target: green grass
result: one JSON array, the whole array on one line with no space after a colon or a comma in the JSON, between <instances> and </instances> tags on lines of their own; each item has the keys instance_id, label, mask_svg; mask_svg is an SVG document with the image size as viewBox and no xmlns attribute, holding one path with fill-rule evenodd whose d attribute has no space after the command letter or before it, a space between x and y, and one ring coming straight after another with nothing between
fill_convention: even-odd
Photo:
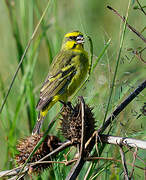
<instances>
[{"instance_id":1,"label":"green grass","mask_svg":"<svg viewBox=\"0 0 146 180\"><path fill-rule=\"evenodd\" d=\"M128 2L120 0L107 2L106 0L101 1L91 0L93 1L81 0L82 1L51 0L49 6L48 10L30 47L29 48L23 63L14 83L3 110L0 116L0 145L1 149L0 154L0 169L5 170L15 168L14 158L16 153L16 144L19 139L30 135L38 114L35 109L36 104L39 97L39 90L48 72L49 66L57 52L59 51L64 34L73 30L78 30L91 36L93 43L94 51L93 64L96 65L90 76L89 80L73 99L74 104L77 100L77 96L80 95L84 96L86 103L90 104L94 109L94 114L97 121L97 128L102 125L108 105L107 117L114 110L117 105L145 79L146 65L135 56L132 52L127 50L131 48L135 50L144 47L144 42L128 29L126 29L122 46L120 46L121 40L121 35L124 25L116 15L105 7L109 5L118 10L121 15L126 15ZM0 37L1 41L0 46L0 106L6 93L25 48L43 12L47 5L48 1L31 0L27 1L23 0L8 1L4 0L0 2ZM146 140L146 128L145 116L140 112L145 102L146 90L145 90L121 113L113 124L110 134L118 136L129 137ZM101 160L93 164L88 175L88 179L122 179L123 175L122 164ZM145 15L139 10L134 10L133 7L137 5L136 1L132 1L129 10L128 22L140 32L145 27ZM41 177L35 177L35 179L48 179L48 176L54 179L64 179L72 166L67 167L64 165L54 164L52 168L43 172ZM113 157L116 159L120 159L119 151L118 147L111 145L106 145L101 154L102 157ZM60 110L61 106L58 102L49 112L43 126L43 131L45 131L49 121L53 119ZM64 140L59 130L60 126L58 119L49 133L58 136L62 140ZM78 178L82 180L92 163L87 162L84 166ZM134 179L144 179L144 174L142 170L135 168L134 175ZM132 153L126 152L126 158L127 162L132 163ZM137 152L142 159L146 159L144 149ZM119 57L117 72L114 74L120 47L121 47L121 53ZM68 151L66 150L55 158L59 161L63 159L63 154ZM112 82L115 75L115 79L110 101L109 100ZM137 159L136 164L144 168L144 164L141 161ZM110 38L111 41L105 52L103 50ZM85 47L90 53L90 47L87 40ZM103 54L98 63L96 62L101 54ZM143 51L143 58L146 58L146 53ZM142 33L146 38L146 30ZM144 6L144 0L139 1ZM128 166L130 172L132 167ZM6 2L10 2L9 6ZM137 119L140 114L142 115Z\"/></svg>"}]
</instances>

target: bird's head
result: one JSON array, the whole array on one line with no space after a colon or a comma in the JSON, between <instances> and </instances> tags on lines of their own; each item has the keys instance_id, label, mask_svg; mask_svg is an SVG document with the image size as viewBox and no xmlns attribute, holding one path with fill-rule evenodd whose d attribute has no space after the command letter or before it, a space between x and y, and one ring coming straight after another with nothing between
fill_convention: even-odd
<instances>
[{"instance_id":1,"label":"bird's head","mask_svg":"<svg viewBox=\"0 0 146 180\"><path fill-rule=\"evenodd\" d=\"M63 51L64 50L72 50L70 49L75 50L81 50L83 49L84 39L83 34L81 32L77 31L75 31L65 34L62 46Z\"/></svg>"}]
</instances>

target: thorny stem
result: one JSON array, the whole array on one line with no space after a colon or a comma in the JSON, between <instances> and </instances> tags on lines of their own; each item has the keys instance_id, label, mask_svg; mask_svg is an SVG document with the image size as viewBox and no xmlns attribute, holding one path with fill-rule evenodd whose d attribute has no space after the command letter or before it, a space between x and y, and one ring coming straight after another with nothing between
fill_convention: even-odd
<instances>
[{"instance_id":1,"label":"thorny stem","mask_svg":"<svg viewBox=\"0 0 146 180\"><path fill-rule=\"evenodd\" d=\"M117 15L121 18L124 23L126 22L126 25L129 29L133 32L142 40L146 43L146 38L134 28L130 25L127 23L125 17L122 17L116 10L109 6L106 7L111 10Z\"/></svg>"}]
</instances>

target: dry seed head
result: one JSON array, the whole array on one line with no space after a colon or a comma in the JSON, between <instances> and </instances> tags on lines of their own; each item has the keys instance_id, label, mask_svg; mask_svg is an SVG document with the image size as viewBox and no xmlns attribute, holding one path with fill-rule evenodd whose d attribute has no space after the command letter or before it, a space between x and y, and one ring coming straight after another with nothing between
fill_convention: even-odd
<instances>
[{"instance_id":1,"label":"dry seed head","mask_svg":"<svg viewBox=\"0 0 146 180\"><path fill-rule=\"evenodd\" d=\"M33 135L20 140L17 146L17 149L19 152L16 156L15 158L18 165L20 165L24 164L27 159L32 151L39 141L43 136L43 134L38 134L40 135ZM60 140L55 136L51 136L47 135L47 136L40 146L34 154L29 163L35 162L39 160L45 156L58 147L59 147ZM31 166L31 171L39 173L50 165L49 162L47 165L47 163L45 164L38 164L32 167ZM51 160L48 158L44 160L46 161Z\"/></svg>"},{"instance_id":2,"label":"dry seed head","mask_svg":"<svg viewBox=\"0 0 146 180\"><path fill-rule=\"evenodd\" d=\"M69 106L64 106L61 113L62 118L61 121L61 130L65 138L70 140L75 143L80 143L81 141L81 135L82 125L81 110L79 102L74 108L70 108ZM95 121L94 116L92 112L93 109L91 108L87 105L85 105L84 119L85 127L85 139L86 141L90 138L93 133L95 129Z\"/></svg>"}]
</instances>

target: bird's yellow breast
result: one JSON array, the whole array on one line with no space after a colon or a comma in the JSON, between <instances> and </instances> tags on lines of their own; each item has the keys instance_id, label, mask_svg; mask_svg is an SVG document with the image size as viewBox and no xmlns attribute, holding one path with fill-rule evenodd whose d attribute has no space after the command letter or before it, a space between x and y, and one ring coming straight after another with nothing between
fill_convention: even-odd
<instances>
[{"instance_id":1,"label":"bird's yellow breast","mask_svg":"<svg viewBox=\"0 0 146 180\"><path fill-rule=\"evenodd\" d=\"M74 93L77 88L82 84L85 79L86 76L89 68L89 62L88 57L86 52L84 51L83 53L79 53L79 55L78 55L73 59L72 63L75 65L76 69L77 70L75 75L71 81L67 89L67 95L70 96ZM74 50L77 51L79 50Z\"/></svg>"}]
</instances>

